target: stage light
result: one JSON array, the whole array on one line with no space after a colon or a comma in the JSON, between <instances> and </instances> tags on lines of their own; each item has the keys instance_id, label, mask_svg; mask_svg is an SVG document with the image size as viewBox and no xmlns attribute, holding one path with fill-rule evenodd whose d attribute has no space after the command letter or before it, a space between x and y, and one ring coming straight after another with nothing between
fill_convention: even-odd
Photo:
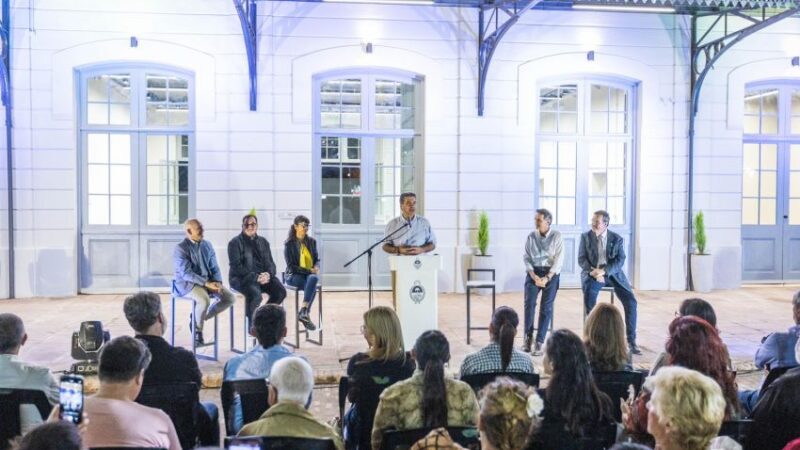
<instances>
[{"instance_id":1,"label":"stage light","mask_svg":"<svg viewBox=\"0 0 800 450\"><path fill-rule=\"evenodd\" d=\"M670 7L665 7L631 6L614 5L575 4L571 5L573 10L607 11L622 12L633 12L640 13L638 12L655 13L676 13L675 9Z\"/></svg>"},{"instance_id":2,"label":"stage light","mask_svg":"<svg viewBox=\"0 0 800 450\"><path fill-rule=\"evenodd\" d=\"M71 354L72 358L79 361L72 365L71 372L82 374L93 374L97 373L99 354L102 348L110 339L110 333L103 330L101 321L86 321L81 323L79 331L73 333L72 338Z\"/></svg>"}]
</instances>

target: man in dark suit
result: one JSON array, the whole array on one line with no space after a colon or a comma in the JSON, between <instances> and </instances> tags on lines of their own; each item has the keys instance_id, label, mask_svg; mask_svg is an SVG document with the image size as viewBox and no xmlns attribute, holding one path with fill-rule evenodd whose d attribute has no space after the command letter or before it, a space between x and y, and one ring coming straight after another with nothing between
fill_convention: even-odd
<instances>
[{"instance_id":1,"label":"man in dark suit","mask_svg":"<svg viewBox=\"0 0 800 450\"><path fill-rule=\"evenodd\" d=\"M639 355L641 352L636 344L637 302L630 284L623 271L625 257L623 237L607 229L611 218L605 210L599 210L594 213L592 220L592 229L581 235L578 261L581 268L581 281L584 298L585 313L589 313L596 303L598 295L602 287L612 287L624 307L627 339L631 353Z\"/></svg>"},{"instance_id":2,"label":"man in dark suit","mask_svg":"<svg viewBox=\"0 0 800 450\"><path fill-rule=\"evenodd\" d=\"M268 294L269 298L268 303L281 304L287 295L284 286L276 277L276 266L272 257L269 243L264 237L257 235L258 223L257 217L253 214L246 214L242 220L242 232L230 240L228 247L228 252L230 268L229 273L230 285L245 296L246 302L246 313L252 325L253 314L260 304L262 299L262 293Z\"/></svg>"}]
</instances>

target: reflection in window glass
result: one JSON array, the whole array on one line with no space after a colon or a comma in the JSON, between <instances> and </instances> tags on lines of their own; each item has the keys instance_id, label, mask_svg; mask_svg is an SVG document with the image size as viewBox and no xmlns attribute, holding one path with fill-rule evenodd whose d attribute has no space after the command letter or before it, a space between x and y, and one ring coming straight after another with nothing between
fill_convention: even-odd
<instances>
[{"instance_id":1,"label":"reflection in window glass","mask_svg":"<svg viewBox=\"0 0 800 450\"><path fill-rule=\"evenodd\" d=\"M777 134L779 123L778 118L779 104L778 99L779 95L779 91L773 88L749 90L746 94L744 101L744 111L743 130L745 134Z\"/></svg>"},{"instance_id":2,"label":"reflection in window glass","mask_svg":"<svg viewBox=\"0 0 800 450\"><path fill-rule=\"evenodd\" d=\"M86 188L88 197L87 206L87 219L89 225L131 225L131 212L130 207L132 187L130 157L131 140L128 134L88 133L86 137Z\"/></svg>"},{"instance_id":3,"label":"reflection in window glass","mask_svg":"<svg viewBox=\"0 0 800 450\"><path fill-rule=\"evenodd\" d=\"M541 132L568 133L573 133L577 132L577 85L571 84L555 86L541 88L539 92L539 101L540 115L539 128Z\"/></svg>"},{"instance_id":4,"label":"reflection in window glass","mask_svg":"<svg viewBox=\"0 0 800 450\"><path fill-rule=\"evenodd\" d=\"M147 194L147 225L176 225L184 222L188 217L188 193L189 185L188 156L189 135L147 135L147 172L146 176Z\"/></svg>"},{"instance_id":5,"label":"reflection in window glass","mask_svg":"<svg viewBox=\"0 0 800 450\"><path fill-rule=\"evenodd\" d=\"M577 158L576 153L577 146L575 142L542 142L540 146L541 154L539 174L539 204L550 210L554 217L554 223L561 224L574 224L575 219L576 165Z\"/></svg>"},{"instance_id":6,"label":"reflection in window glass","mask_svg":"<svg viewBox=\"0 0 800 450\"><path fill-rule=\"evenodd\" d=\"M320 98L321 128L361 128L361 79L342 79L323 81L320 86Z\"/></svg>"},{"instance_id":7,"label":"reflection in window glass","mask_svg":"<svg viewBox=\"0 0 800 450\"><path fill-rule=\"evenodd\" d=\"M189 104L188 81L182 78L164 75L148 74L146 78L146 125L151 126L164 126L177 127L189 125Z\"/></svg>"},{"instance_id":8,"label":"reflection in window glass","mask_svg":"<svg viewBox=\"0 0 800 450\"><path fill-rule=\"evenodd\" d=\"M376 142L375 155L375 177L374 224L382 225L400 214L398 199L401 193L414 190L415 176L414 156L414 138L377 138Z\"/></svg>"},{"instance_id":9,"label":"reflection in window glass","mask_svg":"<svg viewBox=\"0 0 800 450\"><path fill-rule=\"evenodd\" d=\"M93 125L129 125L131 121L131 108L130 95L131 83L129 74L109 74L87 78L85 95L86 101L87 123Z\"/></svg>"},{"instance_id":10,"label":"reflection in window glass","mask_svg":"<svg viewBox=\"0 0 800 450\"><path fill-rule=\"evenodd\" d=\"M361 189L361 138L324 136L321 139L322 158L321 177L322 211L322 222L332 224L355 224L360 223L361 211L360 207ZM344 152L340 152L340 148L344 148Z\"/></svg>"},{"instance_id":11,"label":"reflection in window glass","mask_svg":"<svg viewBox=\"0 0 800 450\"><path fill-rule=\"evenodd\" d=\"M775 225L777 218L777 145L771 144L746 143L743 147L742 198L742 225Z\"/></svg>"},{"instance_id":12,"label":"reflection in window glass","mask_svg":"<svg viewBox=\"0 0 800 450\"><path fill-rule=\"evenodd\" d=\"M396 81L379 79L375 81L375 126L379 129L414 129L414 111L415 105L414 88L413 84Z\"/></svg>"},{"instance_id":13,"label":"reflection in window glass","mask_svg":"<svg viewBox=\"0 0 800 450\"><path fill-rule=\"evenodd\" d=\"M800 90L796 90L792 92L791 101L791 117L790 134L800 134Z\"/></svg>"}]
</instances>

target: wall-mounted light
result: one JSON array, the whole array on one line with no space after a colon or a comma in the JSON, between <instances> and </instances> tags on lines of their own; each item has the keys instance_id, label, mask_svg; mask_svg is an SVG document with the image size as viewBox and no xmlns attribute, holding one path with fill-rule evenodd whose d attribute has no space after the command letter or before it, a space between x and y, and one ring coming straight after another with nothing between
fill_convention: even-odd
<instances>
[{"instance_id":1,"label":"wall-mounted light","mask_svg":"<svg viewBox=\"0 0 800 450\"><path fill-rule=\"evenodd\" d=\"M135 36L131 36L130 39L130 47L134 48L138 47L138 40Z\"/></svg>"},{"instance_id":2,"label":"wall-mounted light","mask_svg":"<svg viewBox=\"0 0 800 450\"><path fill-rule=\"evenodd\" d=\"M588 61L594 61L595 59L595 54L594 50L592 50L587 52L586 57Z\"/></svg>"},{"instance_id":3,"label":"wall-mounted light","mask_svg":"<svg viewBox=\"0 0 800 450\"><path fill-rule=\"evenodd\" d=\"M800 56L796 56L792 58L791 62L792 66L793 66L797 67L800 66Z\"/></svg>"},{"instance_id":4,"label":"wall-mounted light","mask_svg":"<svg viewBox=\"0 0 800 450\"><path fill-rule=\"evenodd\" d=\"M364 53L371 54L373 53L373 44L370 42L362 42L361 44L362 50Z\"/></svg>"}]
</instances>

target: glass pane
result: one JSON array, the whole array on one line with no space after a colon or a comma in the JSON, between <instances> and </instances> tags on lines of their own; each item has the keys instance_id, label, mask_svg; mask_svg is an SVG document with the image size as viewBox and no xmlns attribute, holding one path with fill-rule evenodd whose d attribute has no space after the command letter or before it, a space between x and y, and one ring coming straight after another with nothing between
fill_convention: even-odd
<instances>
[{"instance_id":1,"label":"glass pane","mask_svg":"<svg viewBox=\"0 0 800 450\"><path fill-rule=\"evenodd\" d=\"M622 143L616 143L612 142L608 144L608 160L607 164L609 168L625 168L625 152L626 144Z\"/></svg>"},{"instance_id":2,"label":"glass pane","mask_svg":"<svg viewBox=\"0 0 800 450\"><path fill-rule=\"evenodd\" d=\"M761 174L760 195L762 198L776 198L776 187L777 183L776 176L776 172L768 172L762 171Z\"/></svg>"},{"instance_id":3,"label":"glass pane","mask_svg":"<svg viewBox=\"0 0 800 450\"><path fill-rule=\"evenodd\" d=\"M609 132L614 133L621 134L627 132L626 125L626 113L609 113Z\"/></svg>"},{"instance_id":4,"label":"glass pane","mask_svg":"<svg viewBox=\"0 0 800 450\"><path fill-rule=\"evenodd\" d=\"M89 124L104 125L108 125L108 104L104 103L87 103L87 121Z\"/></svg>"},{"instance_id":5,"label":"glass pane","mask_svg":"<svg viewBox=\"0 0 800 450\"><path fill-rule=\"evenodd\" d=\"M165 164L169 162L167 151L168 146L167 141L167 136L159 135L147 135L147 165L160 164Z\"/></svg>"},{"instance_id":6,"label":"glass pane","mask_svg":"<svg viewBox=\"0 0 800 450\"><path fill-rule=\"evenodd\" d=\"M107 225L109 222L109 206L108 197L105 195L88 195L88 221L90 225Z\"/></svg>"},{"instance_id":7,"label":"glass pane","mask_svg":"<svg viewBox=\"0 0 800 450\"><path fill-rule=\"evenodd\" d=\"M321 189L322 194L340 194L340 168L335 166L323 166L321 172L322 178Z\"/></svg>"},{"instance_id":8,"label":"glass pane","mask_svg":"<svg viewBox=\"0 0 800 450\"><path fill-rule=\"evenodd\" d=\"M130 154L131 152L130 135L122 134L112 134L110 137L110 162L120 164L130 164Z\"/></svg>"},{"instance_id":9,"label":"glass pane","mask_svg":"<svg viewBox=\"0 0 800 450\"><path fill-rule=\"evenodd\" d=\"M758 197L758 172L754 170L748 170L743 171L743 180L742 195L745 197Z\"/></svg>"},{"instance_id":10,"label":"glass pane","mask_svg":"<svg viewBox=\"0 0 800 450\"><path fill-rule=\"evenodd\" d=\"M777 146L774 144L761 144L761 163L760 170L777 170Z\"/></svg>"},{"instance_id":11,"label":"glass pane","mask_svg":"<svg viewBox=\"0 0 800 450\"><path fill-rule=\"evenodd\" d=\"M414 147L414 138L405 138L401 140L401 159L400 157L401 164L406 165L413 166L415 161L414 160L415 156Z\"/></svg>"},{"instance_id":12,"label":"glass pane","mask_svg":"<svg viewBox=\"0 0 800 450\"><path fill-rule=\"evenodd\" d=\"M591 133L605 133L609 132L609 116L607 112L592 112L590 121L591 125Z\"/></svg>"},{"instance_id":13,"label":"glass pane","mask_svg":"<svg viewBox=\"0 0 800 450\"><path fill-rule=\"evenodd\" d=\"M557 199L554 197L541 197L540 195L539 202L539 207L542 208L548 209L554 216L555 223L560 223L559 220L557 208Z\"/></svg>"},{"instance_id":14,"label":"glass pane","mask_svg":"<svg viewBox=\"0 0 800 450\"><path fill-rule=\"evenodd\" d=\"M131 200L130 196L114 195L116 196L110 196L110 225L131 225Z\"/></svg>"},{"instance_id":15,"label":"glass pane","mask_svg":"<svg viewBox=\"0 0 800 450\"><path fill-rule=\"evenodd\" d=\"M758 170L759 166L759 144L744 144L743 153L743 168L745 171L750 170Z\"/></svg>"},{"instance_id":16,"label":"glass pane","mask_svg":"<svg viewBox=\"0 0 800 450\"><path fill-rule=\"evenodd\" d=\"M778 128L778 120L777 116L762 116L761 131L762 134L777 134Z\"/></svg>"},{"instance_id":17,"label":"glass pane","mask_svg":"<svg viewBox=\"0 0 800 450\"><path fill-rule=\"evenodd\" d=\"M188 103L188 90L169 90L168 101L171 103Z\"/></svg>"},{"instance_id":18,"label":"glass pane","mask_svg":"<svg viewBox=\"0 0 800 450\"><path fill-rule=\"evenodd\" d=\"M108 134L88 134L87 139L87 163L108 163Z\"/></svg>"},{"instance_id":19,"label":"glass pane","mask_svg":"<svg viewBox=\"0 0 800 450\"><path fill-rule=\"evenodd\" d=\"M558 132L561 133L577 133L577 114L573 113L559 113Z\"/></svg>"},{"instance_id":20,"label":"glass pane","mask_svg":"<svg viewBox=\"0 0 800 450\"><path fill-rule=\"evenodd\" d=\"M360 161L360 138L347 138L347 150L344 159L350 161ZM392 143L390 140L390 144Z\"/></svg>"},{"instance_id":21,"label":"glass pane","mask_svg":"<svg viewBox=\"0 0 800 450\"><path fill-rule=\"evenodd\" d=\"M98 165L90 164L88 167L88 194L109 194L109 170L107 165Z\"/></svg>"},{"instance_id":22,"label":"glass pane","mask_svg":"<svg viewBox=\"0 0 800 450\"><path fill-rule=\"evenodd\" d=\"M575 224L575 198L569 198L559 197L557 202L558 206L557 211L557 224Z\"/></svg>"},{"instance_id":23,"label":"glass pane","mask_svg":"<svg viewBox=\"0 0 800 450\"><path fill-rule=\"evenodd\" d=\"M147 209L148 225L168 225L168 211L167 201L168 197L164 196L148 196L147 201L148 211Z\"/></svg>"},{"instance_id":24,"label":"glass pane","mask_svg":"<svg viewBox=\"0 0 800 450\"><path fill-rule=\"evenodd\" d=\"M793 116L791 119L791 133L794 134L800 134L800 116Z\"/></svg>"},{"instance_id":25,"label":"glass pane","mask_svg":"<svg viewBox=\"0 0 800 450\"><path fill-rule=\"evenodd\" d=\"M396 216L394 209L394 206L396 202L393 197L377 197L375 200L375 216L374 225L383 225Z\"/></svg>"},{"instance_id":26,"label":"glass pane","mask_svg":"<svg viewBox=\"0 0 800 450\"><path fill-rule=\"evenodd\" d=\"M562 196L575 197L575 190L576 178L574 170L562 170L564 169L558 171L558 195Z\"/></svg>"},{"instance_id":27,"label":"glass pane","mask_svg":"<svg viewBox=\"0 0 800 450\"><path fill-rule=\"evenodd\" d=\"M342 166L342 194L360 195L361 190L360 167L356 166Z\"/></svg>"},{"instance_id":28,"label":"glass pane","mask_svg":"<svg viewBox=\"0 0 800 450\"><path fill-rule=\"evenodd\" d=\"M339 161L339 138L333 137L321 137L321 159L327 161Z\"/></svg>"},{"instance_id":29,"label":"glass pane","mask_svg":"<svg viewBox=\"0 0 800 450\"><path fill-rule=\"evenodd\" d=\"M607 210L606 199L603 197L593 197L589 199L589 207L587 212L587 216L586 223L591 223L591 219L594 211L603 210L609 211Z\"/></svg>"},{"instance_id":30,"label":"glass pane","mask_svg":"<svg viewBox=\"0 0 800 450\"><path fill-rule=\"evenodd\" d=\"M790 145L790 166L791 170L800 170L800 144Z\"/></svg>"},{"instance_id":31,"label":"glass pane","mask_svg":"<svg viewBox=\"0 0 800 450\"><path fill-rule=\"evenodd\" d=\"M540 178L539 185L539 192L541 196L554 196L557 194L556 187L556 170L552 169L540 169L539 174Z\"/></svg>"},{"instance_id":32,"label":"glass pane","mask_svg":"<svg viewBox=\"0 0 800 450\"><path fill-rule=\"evenodd\" d=\"M323 195L321 200L322 208L322 219L323 223L337 224L341 223L340 215L341 211L339 207L340 197L329 195Z\"/></svg>"},{"instance_id":33,"label":"glass pane","mask_svg":"<svg viewBox=\"0 0 800 450\"><path fill-rule=\"evenodd\" d=\"M361 128L361 114L352 109L347 109L343 107L341 127L344 128Z\"/></svg>"},{"instance_id":34,"label":"glass pane","mask_svg":"<svg viewBox=\"0 0 800 450\"><path fill-rule=\"evenodd\" d=\"M758 225L758 200L751 198L745 198L742 202L742 225Z\"/></svg>"},{"instance_id":35,"label":"glass pane","mask_svg":"<svg viewBox=\"0 0 800 450\"><path fill-rule=\"evenodd\" d=\"M760 203L760 207L759 222L762 225L774 225L776 222L776 200L772 199L762 199Z\"/></svg>"},{"instance_id":36,"label":"glass pane","mask_svg":"<svg viewBox=\"0 0 800 450\"><path fill-rule=\"evenodd\" d=\"M322 111L321 114L321 128L339 128L339 117L340 119L339 113L335 113Z\"/></svg>"},{"instance_id":37,"label":"glass pane","mask_svg":"<svg viewBox=\"0 0 800 450\"><path fill-rule=\"evenodd\" d=\"M610 224L620 225L625 223L624 199L621 197L609 197L607 201L607 210L609 214L610 218Z\"/></svg>"},{"instance_id":38,"label":"glass pane","mask_svg":"<svg viewBox=\"0 0 800 450\"><path fill-rule=\"evenodd\" d=\"M627 89L610 88L609 93L610 97L609 106L609 111L623 112L627 112Z\"/></svg>"},{"instance_id":39,"label":"glass pane","mask_svg":"<svg viewBox=\"0 0 800 450\"><path fill-rule=\"evenodd\" d=\"M152 103L148 103L146 110L146 122L148 126L166 126L168 123L168 111L166 107L162 104Z\"/></svg>"},{"instance_id":40,"label":"glass pane","mask_svg":"<svg viewBox=\"0 0 800 450\"><path fill-rule=\"evenodd\" d=\"M395 191L394 186L394 168L389 168L387 169L382 169L376 170L375 177L376 195L386 195L390 196L394 194Z\"/></svg>"},{"instance_id":41,"label":"glass pane","mask_svg":"<svg viewBox=\"0 0 800 450\"><path fill-rule=\"evenodd\" d=\"M575 168L577 163L576 158L576 143L572 142L562 142L558 144L558 163L560 168Z\"/></svg>"},{"instance_id":42,"label":"glass pane","mask_svg":"<svg viewBox=\"0 0 800 450\"><path fill-rule=\"evenodd\" d=\"M342 197L342 224L356 224L360 223L360 197Z\"/></svg>"},{"instance_id":43,"label":"glass pane","mask_svg":"<svg viewBox=\"0 0 800 450\"><path fill-rule=\"evenodd\" d=\"M591 85L591 111L600 111L605 112L609 110L609 89L607 86L595 85Z\"/></svg>"},{"instance_id":44,"label":"glass pane","mask_svg":"<svg viewBox=\"0 0 800 450\"><path fill-rule=\"evenodd\" d=\"M791 199L789 203L789 225L800 225L800 199Z\"/></svg>"},{"instance_id":45,"label":"glass pane","mask_svg":"<svg viewBox=\"0 0 800 450\"><path fill-rule=\"evenodd\" d=\"M131 173L130 166L126 165L110 165L110 194L118 194L131 195Z\"/></svg>"},{"instance_id":46,"label":"glass pane","mask_svg":"<svg viewBox=\"0 0 800 450\"><path fill-rule=\"evenodd\" d=\"M790 172L790 198L800 198L800 172Z\"/></svg>"},{"instance_id":47,"label":"glass pane","mask_svg":"<svg viewBox=\"0 0 800 450\"><path fill-rule=\"evenodd\" d=\"M99 76L95 77L92 77L87 80L87 100L90 102L102 102L104 103L108 101L108 85L106 76Z\"/></svg>"},{"instance_id":48,"label":"glass pane","mask_svg":"<svg viewBox=\"0 0 800 450\"><path fill-rule=\"evenodd\" d=\"M414 171L412 167L405 166L401 168L401 181L400 192L408 192L415 191L414 178Z\"/></svg>"},{"instance_id":49,"label":"glass pane","mask_svg":"<svg viewBox=\"0 0 800 450\"><path fill-rule=\"evenodd\" d=\"M111 103L110 106L110 125L130 125L130 104L126 103Z\"/></svg>"},{"instance_id":50,"label":"glass pane","mask_svg":"<svg viewBox=\"0 0 800 450\"><path fill-rule=\"evenodd\" d=\"M611 169L607 171L608 183L608 196L623 196L625 192L624 185L625 187L624 171L620 169Z\"/></svg>"},{"instance_id":51,"label":"glass pane","mask_svg":"<svg viewBox=\"0 0 800 450\"><path fill-rule=\"evenodd\" d=\"M607 173L604 171L593 171L589 173L589 195L594 196L606 196L608 187Z\"/></svg>"},{"instance_id":52,"label":"glass pane","mask_svg":"<svg viewBox=\"0 0 800 450\"><path fill-rule=\"evenodd\" d=\"M539 167L552 168L556 167L556 144L552 142L542 142L540 145L540 156Z\"/></svg>"},{"instance_id":53,"label":"glass pane","mask_svg":"<svg viewBox=\"0 0 800 450\"><path fill-rule=\"evenodd\" d=\"M189 200L188 195L182 195L178 197L178 214L176 223L179 224L184 223L188 219L189 215Z\"/></svg>"},{"instance_id":54,"label":"glass pane","mask_svg":"<svg viewBox=\"0 0 800 450\"><path fill-rule=\"evenodd\" d=\"M149 166L147 169L147 193L152 195L159 194L167 194L167 177L166 166Z\"/></svg>"},{"instance_id":55,"label":"glass pane","mask_svg":"<svg viewBox=\"0 0 800 450\"><path fill-rule=\"evenodd\" d=\"M590 145L589 158L589 168L605 168L607 163L606 148L606 143L593 143Z\"/></svg>"},{"instance_id":56,"label":"glass pane","mask_svg":"<svg viewBox=\"0 0 800 450\"><path fill-rule=\"evenodd\" d=\"M759 134L759 116L755 115L745 115L743 123L743 132L746 134Z\"/></svg>"},{"instance_id":57,"label":"glass pane","mask_svg":"<svg viewBox=\"0 0 800 450\"><path fill-rule=\"evenodd\" d=\"M189 113L188 106L183 105L181 106L174 106L170 109L169 114L169 122L170 126L189 126Z\"/></svg>"},{"instance_id":58,"label":"glass pane","mask_svg":"<svg viewBox=\"0 0 800 450\"><path fill-rule=\"evenodd\" d=\"M746 94L744 101L744 113L749 114L756 115L760 113L760 91L753 91Z\"/></svg>"},{"instance_id":59,"label":"glass pane","mask_svg":"<svg viewBox=\"0 0 800 450\"><path fill-rule=\"evenodd\" d=\"M552 112L540 112L540 132L555 132L556 128L557 114Z\"/></svg>"},{"instance_id":60,"label":"glass pane","mask_svg":"<svg viewBox=\"0 0 800 450\"><path fill-rule=\"evenodd\" d=\"M800 90L796 90L792 92L791 101L791 113L794 115L800 115Z\"/></svg>"},{"instance_id":61,"label":"glass pane","mask_svg":"<svg viewBox=\"0 0 800 450\"><path fill-rule=\"evenodd\" d=\"M179 214L179 197L175 196L168 196L168 224L178 224Z\"/></svg>"},{"instance_id":62,"label":"glass pane","mask_svg":"<svg viewBox=\"0 0 800 450\"><path fill-rule=\"evenodd\" d=\"M155 75L149 75L146 77L147 81L147 88L167 88L167 78L163 76Z\"/></svg>"},{"instance_id":63,"label":"glass pane","mask_svg":"<svg viewBox=\"0 0 800 450\"><path fill-rule=\"evenodd\" d=\"M761 115L778 115L778 99L779 91L775 89L764 92L762 96L762 108Z\"/></svg>"},{"instance_id":64,"label":"glass pane","mask_svg":"<svg viewBox=\"0 0 800 450\"><path fill-rule=\"evenodd\" d=\"M561 98L559 106L559 110L562 112L567 111L577 112L577 85L567 85L561 87L560 92Z\"/></svg>"}]
</instances>

